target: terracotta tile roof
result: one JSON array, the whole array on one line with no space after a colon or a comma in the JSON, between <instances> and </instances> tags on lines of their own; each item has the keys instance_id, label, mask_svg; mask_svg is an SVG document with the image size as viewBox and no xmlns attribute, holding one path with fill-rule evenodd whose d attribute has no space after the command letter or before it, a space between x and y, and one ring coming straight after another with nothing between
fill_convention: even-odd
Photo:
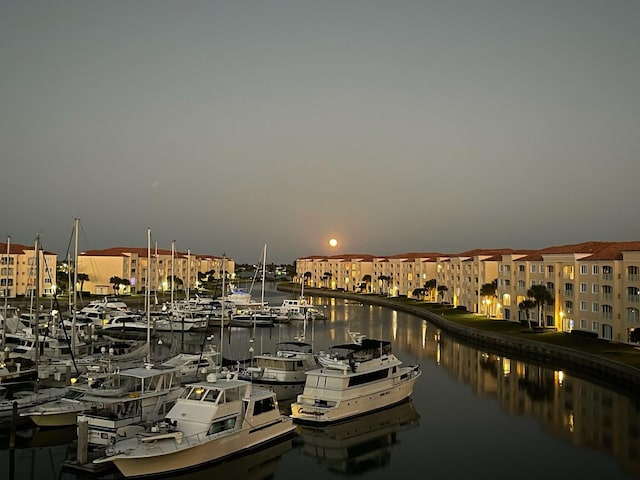
<instances>
[{"instance_id":1,"label":"terracotta tile roof","mask_svg":"<svg viewBox=\"0 0 640 480\"><path fill-rule=\"evenodd\" d=\"M9 254L12 255L23 254L28 251L33 251L35 247L35 243L32 245L26 245L14 243L9 243ZM7 250L7 243L0 243L0 254L6 254ZM47 251L48 250L43 250L44 255L57 255L53 252Z\"/></svg>"},{"instance_id":2,"label":"terracotta tile roof","mask_svg":"<svg viewBox=\"0 0 640 480\"><path fill-rule=\"evenodd\" d=\"M146 257L148 254L148 249L141 247L110 247L112 248L97 250L89 250L80 253L80 255L89 256L127 256L131 254L136 254L140 257ZM186 258L190 256L193 258L216 258L220 259L223 257L218 257L211 255L203 255L178 251L174 251L173 254L175 258ZM171 256L172 253L170 249L152 249L151 252L152 257L156 255ZM233 259L226 257L228 261Z\"/></svg>"}]
</instances>

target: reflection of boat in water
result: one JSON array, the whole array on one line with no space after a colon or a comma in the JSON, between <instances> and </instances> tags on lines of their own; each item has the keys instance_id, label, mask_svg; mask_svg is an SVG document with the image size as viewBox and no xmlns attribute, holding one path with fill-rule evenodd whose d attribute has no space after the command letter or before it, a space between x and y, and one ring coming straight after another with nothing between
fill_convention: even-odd
<instances>
[{"instance_id":1,"label":"reflection of boat in water","mask_svg":"<svg viewBox=\"0 0 640 480\"><path fill-rule=\"evenodd\" d=\"M270 445L260 449L253 453L233 458L206 468L202 468L174 476L175 480L226 479L236 478L246 480L263 480L275 478L279 461L281 457L291 449L293 444L293 439L289 437L285 439L281 439Z\"/></svg>"},{"instance_id":2,"label":"reflection of boat in water","mask_svg":"<svg viewBox=\"0 0 640 480\"><path fill-rule=\"evenodd\" d=\"M8 448L8 443L3 442L0 451L0 478L9 480L32 479L44 479L51 478L52 472L59 472L68 454L70 447L76 436L76 426L50 430L41 430L36 427L15 431L15 448Z\"/></svg>"},{"instance_id":3,"label":"reflection of boat in water","mask_svg":"<svg viewBox=\"0 0 640 480\"><path fill-rule=\"evenodd\" d=\"M389 462L392 448L398 441L396 437L398 432L417 427L419 423L419 415L410 399L392 407L359 417L355 419L325 426L315 426L299 424L296 428L304 443L303 450L306 455L316 458L320 462L327 465L328 470L354 474L385 466Z\"/></svg>"}]
</instances>

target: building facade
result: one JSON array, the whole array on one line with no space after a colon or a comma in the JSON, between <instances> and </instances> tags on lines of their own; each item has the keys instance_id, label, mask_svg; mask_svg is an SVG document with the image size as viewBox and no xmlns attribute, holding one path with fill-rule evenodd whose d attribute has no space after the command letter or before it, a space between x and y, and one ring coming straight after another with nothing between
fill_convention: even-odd
<instances>
[{"instance_id":1,"label":"building facade","mask_svg":"<svg viewBox=\"0 0 640 480\"><path fill-rule=\"evenodd\" d=\"M93 294L104 295L114 293L114 285L111 279L117 277L126 280L120 287L119 294L132 294L146 292L147 284L150 292L168 292L181 290L186 292L197 291L200 286L200 281L203 275L210 280L221 278L224 270L231 279L234 275L235 263L231 258L192 254L188 252L178 252L174 250L157 249L150 251L145 248L118 247L102 250L92 250L81 253L78 257L78 272L86 274L89 278L82 285L83 290Z\"/></svg>"},{"instance_id":2,"label":"building facade","mask_svg":"<svg viewBox=\"0 0 640 480\"><path fill-rule=\"evenodd\" d=\"M308 286L356 292L398 296L447 303L484 316L512 321L529 322L533 325L568 332L579 330L602 339L640 345L640 242L586 242L579 244L550 247L541 250L481 249L455 254L425 253L411 253L382 257L367 255L310 256L295 260L298 279ZM525 300L535 300L531 295L532 287L543 285L549 294L547 300L532 308L525 308ZM493 285L492 295L483 294L485 285Z\"/></svg>"},{"instance_id":3,"label":"building facade","mask_svg":"<svg viewBox=\"0 0 640 480\"><path fill-rule=\"evenodd\" d=\"M0 297L9 299L19 296L29 297L34 295L45 296L53 294L56 281L57 254L39 249L38 258L35 254L36 246L9 243L0 243Z\"/></svg>"}]
</instances>

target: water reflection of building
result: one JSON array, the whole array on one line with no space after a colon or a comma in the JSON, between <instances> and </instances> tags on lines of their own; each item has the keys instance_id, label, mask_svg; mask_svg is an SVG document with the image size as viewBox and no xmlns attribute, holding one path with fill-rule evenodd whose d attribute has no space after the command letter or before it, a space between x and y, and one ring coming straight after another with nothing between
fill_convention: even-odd
<instances>
[{"instance_id":1,"label":"water reflection of building","mask_svg":"<svg viewBox=\"0 0 640 480\"><path fill-rule=\"evenodd\" d=\"M397 441L397 433L407 429L417 427L419 423L419 416L411 400L393 407L333 425L321 427L298 425L297 430L304 443L303 450L305 454L314 458L326 465L329 470L352 474L361 473L371 470L384 467L390 460L392 450Z\"/></svg>"},{"instance_id":2,"label":"water reflection of building","mask_svg":"<svg viewBox=\"0 0 640 480\"><path fill-rule=\"evenodd\" d=\"M634 401L630 396L607 389L560 371L534 365L485 352L459 343L450 337L443 335L440 342L440 365L452 373L455 378L470 385L476 394L495 398L506 411L514 415L536 417L547 431L577 446L592 448L612 455L619 461L624 470L640 475L640 402Z\"/></svg>"}]
</instances>

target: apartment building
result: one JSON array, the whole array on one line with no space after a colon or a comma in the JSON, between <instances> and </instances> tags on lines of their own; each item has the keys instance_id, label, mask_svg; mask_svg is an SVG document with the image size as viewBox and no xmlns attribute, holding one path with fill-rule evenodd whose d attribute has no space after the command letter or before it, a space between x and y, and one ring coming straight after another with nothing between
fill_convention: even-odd
<instances>
[{"instance_id":1,"label":"apartment building","mask_svg":"<svg viewBox=\"0 0 640 480\"><path fill-rule=\"evenodd\" d=\"M148 283L150 291L167 292L180 290L185 291L195 291L199 286L199 274L209 275L211 279L222 278L222 271L226 271L228 276L233 276L235 269L234 259L205 255L200 255L163 249L150 251L146 248L116 247L103 250L89 250L78 255L78 272L86 274L89 278L83 284L82 289L93 294L102 295L114 293L111 278L116 277L127 280L129 284L121 285L120 294L131 294L144 292Z\"/></svg>"},{"instance_id":2,"label":"apartment building","mask_svg":"<svg viewBox=\"0 0 640 480\"><path fill-rule=\"evenodd\" d=\"M296 260L297 275L309 286L349 291L412 297L426 282L435 280L438 292L431 291L431 300L445 302L478 314L501 319L526 322L567 332L578 329L603 339L640 345L640 242L584 242L586 243L550 247L538 250L478 249L456 254L412 253L389 256L355 255L313 256ZM528 293L534 285L543 285L549 294L549 302L539 309L525 310L522 302L531 299ZM486 284L495 284L495 295L489 296L481 293Z\"/></svg>"},{"instance_id":3,"label":"apartment building","mask_svg":"<svg viewBox=\"0 0 640 480\"><path fill-rule=\"evenodd\" d=\"M35 243L31 246L9 243L0 243L0 294L2 298L15 298L19 296L31 297L37 293L41 296L52 295L56 280L56 274L57 254L39 249L39 256L35 255L36 248Z\"/></svg>"}]
</instances>

